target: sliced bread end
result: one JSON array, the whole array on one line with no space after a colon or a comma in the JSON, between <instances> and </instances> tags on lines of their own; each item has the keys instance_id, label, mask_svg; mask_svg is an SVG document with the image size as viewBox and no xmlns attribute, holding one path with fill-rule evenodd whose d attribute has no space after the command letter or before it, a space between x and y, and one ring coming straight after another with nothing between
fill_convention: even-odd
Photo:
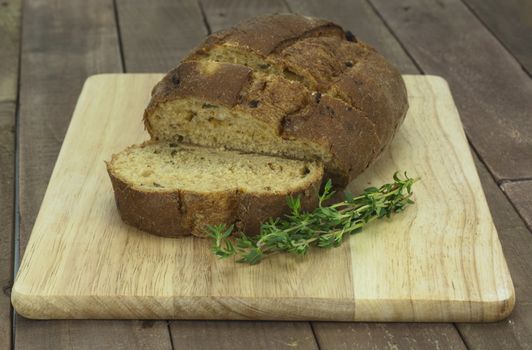
<instances>
[{"instance_id":1,"label":"sliced bread end","mask_svg":"<svg viewBox=\"0 0 532 350\"><path fill-rule=\"evenodd\" d=\"M275 218L287 214L286 196L301 196L302 207L308 210L315 206L317 201L317 194L323 175L323 166L315 162L294 160L268 156L164 142L149 141L140 145L134 145L113 156L107 167L114 189L117 206L123 221L145 231L159 235L172 237L189 235L206 236L205 225L225 224L229 225L234 224L241 230L248 234L258 234L261 222L271 217Z\"/></svg>"}]
</instances>

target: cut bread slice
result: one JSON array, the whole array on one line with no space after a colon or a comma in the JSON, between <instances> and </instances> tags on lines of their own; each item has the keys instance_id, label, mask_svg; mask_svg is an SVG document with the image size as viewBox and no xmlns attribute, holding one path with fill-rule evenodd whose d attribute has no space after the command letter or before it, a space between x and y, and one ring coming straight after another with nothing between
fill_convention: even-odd
<instances>
[{"instance_id":1,"label":"cut bread slice","mask_svg":"<svg viewBox=\"0 0 532 350\"><path fill-rule=\"evenodd\" d=\"M303 209L309 210L315 206L317 201L317 194L323 175L323 166L317 162L295 160L242 152L163 142L149 141L140 145L134 145L113 156L107 167L114 189L117 206L123 221L143 230L157 235L173 237L192 234L198 236L206 236L205 226L217 224L235 224L241 230L249 234L257 234L261 221L281 216L288 212L286 201L287 195L300 196Z\"/></svg>"}]
</instances>

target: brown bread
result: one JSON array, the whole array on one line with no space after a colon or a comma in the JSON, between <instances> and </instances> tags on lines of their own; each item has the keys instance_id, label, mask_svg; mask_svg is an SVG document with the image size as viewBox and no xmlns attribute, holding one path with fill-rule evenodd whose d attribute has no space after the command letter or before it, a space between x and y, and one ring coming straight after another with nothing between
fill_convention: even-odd
<instances>
[{"instance_id":1,"label":"brown bread","mask_svg":"<svg viewBox=\"0 0 532 350\"><path fill-rule=\"evenodd\" d=\"M148 232L163 236L173 237L193 234L202 237L206 235L205 225L236 224L238 228L250 234L258 234L260 222L272 217L278 217L287 213L286 196L300 196L302 207L308 210L315 206L320 183L323 175L323 167L317 163L285 159L255 154L244 154L240 152L160 142L149 141L143 144L131 146L125 150L113 156L107 167L114 188L116 203L123 221Z\"/></svg>"},{"instance_id":2,"label":"brown bread","mask_svg":"<svg viewBox=\"0 0 532 350\"><path fill-rule=\"evenodd\" d=\"M167 236L176 236L189 234L204 235L204 224L235 223L247 233L256 233L262 220L286 213L285 197L289 194L301 194L305 207L310 209L315 204L317 188L322 180L331 178L336 187L343 187L370 165L389 143L405 116L408 106L405 85L398 71L373 49L333 22L290 14L257 17L227 30L212 34L154 87L151 100L144 113L144 123L153 141L145 145L135 146L115 156L108 166L115 192L118 207L124 221L152 233ZM168 152L168 144L175 144L193 153L200 148L205 152L216 152L222 158L239 151L251 157L269 157L270 162L297 162L313 169L304 182L297 176L281 177L285 186L272 191L272 186L277 180L265 173L248 176L257 182L251 190L214 188L198 191L196 183L172 184L167 189L139 187L135 179L117 172L116 159L142 147L161 147L162 153ZM217 164L203 171L215 173L226 166ZM211 176L205 185L212 186L217 183ZM156 176L164 177L166 172L160 171ZM201 161L196 161L197 166L205 166ZM128 167L135 168L135 160Z\"/></svg>"},{"instance_id":3,"label":"brown bread","mask_svg":"<svg viewBox=\"0 0 532 350\"><path fill-rule=\"evenodd\" d=\"M326 176L332 178L336 185L344 186L371 164L388 144L406 114L408 107L406 89L398 71L373 49L343 31L341 27L327 21L288 14L258 17L226 30L211 35L175 69L171 71L153 90L151 102L145 112L145 124L152 137L159 139L175 137L186 142L278 155L301 159L319 159L326 164ZM209 108L199 108L199 102Z\"/></svg>"}]
</instances>

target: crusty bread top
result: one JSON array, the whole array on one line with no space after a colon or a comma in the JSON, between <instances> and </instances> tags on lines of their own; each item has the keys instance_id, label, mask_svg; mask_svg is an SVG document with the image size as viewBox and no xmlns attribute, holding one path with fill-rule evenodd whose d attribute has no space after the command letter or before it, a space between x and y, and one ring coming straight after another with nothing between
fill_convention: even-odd
<instances>
[{"instance_id":1,"label":"crusty bread top","mask_svg":"<svg viewBox=\"0 0 532 350\"><path fill-rule=\"evenodd\" d=\"M214 33L207 38L204 43L200 46L200 50L207 49L213 46L228 43L251 50L266 56L285 47L302 38L330 35L343 36L344 32L341 27L329 21L321 19L291 14L278 14L276 15L260 16L252 18L233 27Z\"/></svg>"},{"instance_id":2,"label":"crusty bread top","mask_svg":"<svg viewBox=\"0 0 532 350\"><path fill-rule=\"evenodd\" d=\"M377 126L379 136L384 144L388 143L392 136L396 127L396 119L402 120L408 105L404 83L398 71L370 46L360 41L351 32L346 32L339 26L329 21L291 14L283 14L255 17L232 28L211 35L183 61L212 59L210 53L221 48L252 52L263 58L266 64L277 66L284 73L288 73L311 89L337 97L366 113Z\"/></svg>"},{"instance_id":3,"label":"crusty bread top","mask_svg":"<svg viewBox=\"0 0 532 350\"><path fill-rule=\"evenodd\" d=\"M146 115L158 104L178 98L192 97L197 99L232 107L238 102L241 91L250 79L252 70L246 66L229 64L223 66L213 63L199 64L193 62L182 64L169 72L162 81L156 84L151 94L158 99L153 99L147 109Z\"/></svg>"}]
</instances>

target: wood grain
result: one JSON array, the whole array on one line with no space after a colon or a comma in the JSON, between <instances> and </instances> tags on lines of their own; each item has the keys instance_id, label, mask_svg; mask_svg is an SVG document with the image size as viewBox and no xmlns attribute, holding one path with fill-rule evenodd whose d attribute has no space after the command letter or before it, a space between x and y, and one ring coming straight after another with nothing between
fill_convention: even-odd
<instances>
[{"instance_id":1,"label":"wood grain","mask_svg":"<svg viewBox=\"0 0 532 350\"><path fill-rule=\"evenodd\" d=\"M515 181L503 183L501 187L507 195L514 206L527 225L530 230L532 230L532 180L528 180L524 181Z\"/></svg>"},{"instance_id":2,"label":"wood grain","mask_svg":"<svg viewBox=\"0 0 532 350\"><path fill-rule=\"evenodd\" d=\"M529 74L532 75L532 42L531 38L532 28L532 3L528 0L507 0L503 1L491 0L463 0L468 6L480 19L487 27L502 43L512 54Z\"/></svg>"},{"instance_id":3,"label":"wood grain","mask_svg":"<svg viewBox=\"0 0 532 350\"><path fill-rule=\"evenodd\" d=\"M532 80L521 68L518 63L459 0L447 0L437 1L419 0L395 1L371 0L371 2L409 53L425 73L444 76L449 83L470 141L497 180L528 178L532 175L532 120L529 115L532 108Z\"/></svg>"},{"instance_id":4,"label":"wood grain","mask_svg":"<svg viewBox=\"0 0 532 350\"><path fill-rule=\"evenodd\" d=\"M404 74L417 74L419 72L415 65L405 52L400 45L366 1L355 1L333 0L328 1L314 0L286 0L292 11L306 15L327 18L339 24L362 40L368 43L374 47L385 57L391 62Z\"/></svg>"},{"instance_id":5,"label":"wood grain","mask_svg":"<svg viewBox=\"0 0 532 350\"><path fill-rule=\"evenodd\" d=\"M22 327L17 327L17 340L20 336L26 341L17 344L17 348L26 350L41 349L76 349L82 350L105 349L121 349L125 350L136 349L171 350L172 346L169 336L161 336L168 333L166 322L140 321L77 320L68 322L62 321L38 321L28 322Z\"/></svg>"},{"instance_id":6,"label":"wood grain","mask_svg":"<svg viewBox=\"0 0 532 350\"><path fill-rule=\"evenodd\" d=\"M82 85L88 75L100 72L121 72L120 55L112 0L82 1L60 1L29 0L24 3L23 31L21 67L19 143L20 153L20 256L24 251L34 222ZM93 348L108 348L120 341L126 349L144 348L136 338L146 342L153 337L159 338L162 343L169 341L169 333L165 324L138 332L138 323L123 321L117 321L104 323L67 321L45 322L35 322L17 315L15 348L45 349L48 344L58 344L58 349L67 347L68 339L81 347L85 344ZM39 333L41 337L36 338L34 333ZM71 340L73 332L76 338Z\"/></svg>"},{"instance_id":7,"label":"wood grain","mask_svg":"<svg viewBox=\"0 0 532 350\"><path fill-rule=\"evenodd\" d=\"M486 285L503 278L504 274L497 273L490 282L476 274L491 274L502 261L489 263L483 257L482 251L497 249L492 240L496 235L493 223L478 219L490 216L487 206L478 203L485 200L480 183L473 180L477 175L467 144L459 151L439 142L441 131L447 144L460 145L464 138L458 116L444 80L434 77L427 77L431 84L412 84L406 78L410 107L407 119L388 151L387 155L354 181L351 193L358 193L368 184L375 185L390 168L407 170L423 179L417 187L416 201L424 204L416 206L416 222L408 223L407 229L399 224L404 215L391 222L379 222L370 229L390 233L384 240L378 234L359 235L350 240L352 265L365 267L356 271L353 277L355 286L365 285L363 289L356 289L357 311L361 312L362 306L360 300L378 295L388 299L391 290L407 299L419 293L429 299L438 299L434 296L449 288L454 292L466 289L469 297L486 295L482 289ZM440 304L433 303L425 309L422 305L412 305L412 314L417 315L427 312L426 316L454 313L453 306L444 302ZM381 252L394 251L411 251L416 253L406 254L398 259L392 258L389 264L381 263L387 259ZM457 179L464 176L473 178L457 180L461 185L442 183L441 177L451 176ZM471 213L469 218L459 215L445 222L438 222L437 216L445 217L454 213ZM435 102L416 103L416 97L425 98L430 90ZM433 258L428 261L417 260L422 257L416 249L420 249ZM379 307L370 303L364 313L379 312ZM470 317L484 317L483 310L471 311ZM463 277L461 281L438 276L453 276L456 272ZM439 116L437 122L430 122L429 111ZM437 212L423 213L424 206L432 207ZM408 232L424 232L423 238L412 236ZM369 246L377 253L373 256L364 252ZM422 145L412 147L416 140L427 139ZM385 276L386 285L374 276ZM450 237L454 235L465 235L456 241ZM437 208L432 203L445 203L444 207ZM478 235L468 237L466 233L476 231ZM409 145L407 153L400 148ZM447 257L442 260L434 258L441 255ZM472 200L477 194L482 200ZM472 238L475 244L466 244ZM413 132L413 122L418 133ZM461 250L463 255L454 255ZM371 261L382 261L378 265ZM463 188L464 181L469 184ZM409 155L407 160L402 154ZM424 191L420 186L427 186ZM462 262L457 264L457 258ZM440 300L445 300L441 294Z\"/></svg>"},{"instance_id":8,"label":"wood grain","mask_svg":"<svg viewBox=\"0 0 532 350\"><path fill-rule=\"evenodd\" d=\"M227 28L255 16L278 13L289 12L289 10L285 3L281 0L272 0L268 1L254 0L247 1L223 0L200 0L206 19L209 24L211 31L214 32Z\"/></svg>"},{"instance_id":9,"label":"wood grain","mask_svg":"<svg viewBox=\"0 0 532 350\"><path fill-rule=\"evenodd\" d=\"M525 226L504 194L494 181L485 167L477 158L476 162L480 177L501 242L516 288L516 307L509 318L499 322L487 324L461 324L457 325L464 340L469 348L495 350L510 349L530 349L532 345L532 285L528 282L532 280L532 244L531 233Z\"/></svg>"},{"instance_id":10,"label":"wood grain","mask_svg":"<svg viewBox=\"0 0 532 350\"><path fill-rule=\"evenodd\" d=\"M257 321L253 322L247 321L175 321L170 323L174 349L192 350L213 349L222 350L245 349L267 349L271 350L280 349L318 349L313 333L308 322L275 322Z\"/></svg>"},{"instance_id":11,"label":"wood grain","mask_svg":"<svg viewBox=\"0 0 532 350\"><path fill-rule=\"evenodd\" d=\"M405 168L424 179L416 187L416 198L421 203L390 221L378 221L334 251L316 250L306 258L280 256L255 266L235 265L233 261L218 261L209 251L210 241L191 238L166 239L146 234L122 223L118 216L103 161L127 145L148 138L141 123L130 123L130 118L141 115L148 98L148 92L161 75L99 75L88 80L81 95L63 147L60 154L12 294L16 310L32 318L163 318L395 321L488 321L506 317L513 307L513 288L456 110L446 84L441 78L406 76L411 108L405 123L388 152L366 173L350 185L354 193L367 185L388 182L395 170Z\"/></svg>"},{"instance_id":12,"label":"wood grain","mask_svg":"<svg viewBox=\"0 0 532 350\"><path fill-rule=\"evenodd\" d=\"M117 10L126 72L165 72L177 66L183 55L201 42L207 33L197 1L191 0L182 1L162 0L151 1L137 0L117 0Z\"/></svg>"},{"instance_id":13,"label":"wood grain","mask_svg":"<svg viewBox=\"0 0 532 350\"><path fill-rule=\"evenodd\" d=\"M314 322L313 326L320 349L352 350L377 349L418 349L422 350L431 349L467 349L456 330L452 324L395 323L360 323Z\"/></svg>"},{"instance_id":14,"label":"wood grain","mask_svg":"<svg viewBox=\"0 0 532 350\"><path fill-rule=\"evenodd\" d=\"M17 0L10 0L3 3L0 12L0 151L0 286L0 348L11 348L12 338L11 328L12 324L10 293L12 284L13 268L14 220L15 216L14 207L15 179L15 140L16 118L16 104L18 88L18 72L19 64L18 60L20 37L20 20L21 2Z\"/></svg>"}]
</instances>

